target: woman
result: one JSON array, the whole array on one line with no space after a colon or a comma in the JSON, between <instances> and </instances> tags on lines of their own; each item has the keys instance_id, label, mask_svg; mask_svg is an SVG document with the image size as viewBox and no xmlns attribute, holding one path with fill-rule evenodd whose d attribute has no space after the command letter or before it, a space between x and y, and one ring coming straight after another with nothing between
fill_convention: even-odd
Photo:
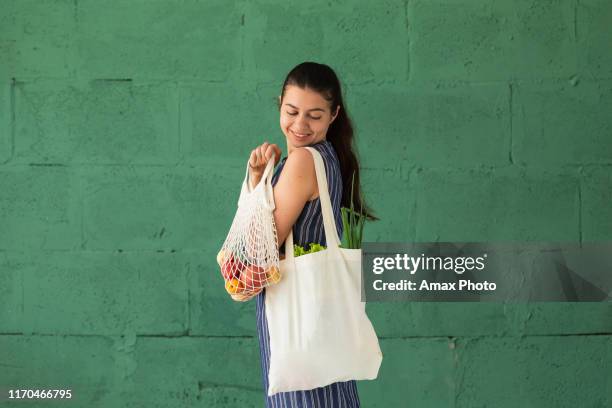
<instances>
[{"instance_id":1,"label":"woman","mask_svg":"<svg viewBox=\"0 0 612 408\"><path fill-rule=\"evenodd\" d=\"M353 207L362 209L369 219L378 220L360 199L359 167L357 158L352 146L353 136L352 126L344 105L339 81L334 71L326 65L305 61L291 70L284 81L278 103L280 114L280 126L286 138L288 154L275 170L272 181L275 204L274 217L281 256L284 252L284 242L292 228L294 244L307 248L310 243L326 244L313 156L304 146L316 148L323 158L338 235L342 237L342 223L340 207L351 207L351 179L354 173ZM360 402L355 381L339 382L311 390L278 393L268 398L269 335L265 311L265 288L256 297L257 323L266 407L360 407ZM249 160L251 185L259 184L269 158L279 162L281 151L277 145L265 142L252 151Z\"/></svg>"}]
</instances>

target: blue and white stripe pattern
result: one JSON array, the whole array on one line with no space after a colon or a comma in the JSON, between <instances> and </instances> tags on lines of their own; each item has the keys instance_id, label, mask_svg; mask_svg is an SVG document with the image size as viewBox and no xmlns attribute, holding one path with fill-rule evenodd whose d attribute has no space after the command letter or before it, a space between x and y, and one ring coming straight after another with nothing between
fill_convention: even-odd
<instances>
[{"instance_id":1,"label":"blue and white stripe pattern","mask_svg":"<svg viewBox=\"0 0 612 408\"><path fill-rule=\"evenodd\" d=\"M265 311L265 288L256 298L257 326L259 341L265 401L267 408L333 408L337 407L350 408L356 408L361 407L355 380L343 382L338 382L311 390L278 393L272 396L267 397L268 385L268 375L270 358L269 335ZM327 139L311 146L319 151L325 164L329 192L337 228L338 236L342 238L342 223L340 210L342 194L342 180L338 158L332 144ZM315 242L326 246L320 201L319 197L313 200L306 203L293 228L294 243L305 247L306 243ZM286 160L285 157L277 166L271 183L275 185Z\"/></svg>"}]
</instances>

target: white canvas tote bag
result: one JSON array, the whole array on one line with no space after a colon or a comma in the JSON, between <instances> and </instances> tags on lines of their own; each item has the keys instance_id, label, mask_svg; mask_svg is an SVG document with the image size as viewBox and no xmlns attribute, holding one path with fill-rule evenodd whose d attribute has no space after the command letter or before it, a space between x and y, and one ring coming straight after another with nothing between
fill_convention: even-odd
<instances>
[{"instance_id":1,"label":"white canvas tote bag","mask_svg":"<svg viewBox=\"0 0 612 408\"><path fill-rule=\"evenodd\" d=\"M266 288L265 305L270 338L269 396L282 392L312 389L341 381L375 379L382 361L382 354L375 331L365 311L365 302L361 302L361 249L347 249L339 247L341 242L336 230L323 159L316 149L308 147L313 155L322 210L327 249L294 258L292 230L285 242L285 259L279 261L282 278L278 284Z\"/></svg>"}]
</instances>

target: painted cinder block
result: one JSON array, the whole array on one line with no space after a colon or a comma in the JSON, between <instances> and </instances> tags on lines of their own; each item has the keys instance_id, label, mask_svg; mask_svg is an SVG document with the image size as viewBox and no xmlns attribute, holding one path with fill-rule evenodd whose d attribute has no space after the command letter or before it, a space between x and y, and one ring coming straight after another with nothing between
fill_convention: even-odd
<instances>
[{"instance_id":1,"label":"painted cinder block","mask_svg":"<svg viewBox=\"0 0 612 408\"><path fill-rule=\"evenodd\" d=\"M529 83L513 84L512 132L513 136L512 154L516 163L523 166L541 166L554 167L570 165L577 166L583 164L612 164L612 86L612 81L578 80L564 80L542 83Z\"/></svg>"},{"instance_id":2,"label":"painted cinder block","mask_svg":"<svg viewBox=\"0 0 612 408\"><path fill-rule=\"evenodd\" d=\"M603 167L594 166L585 169L581 182L581 224L582 240L586 242L595 241L608 241L612 240L612 205L612 171L610 166Z\"/></svg>"},{"instance_id":3,"label":"painted cinder block","mask_svg":"<svg viewBox=\"0 0 612 408\"><path fill-rule=\"evenodd\" d=\"M59 78L64 77L73 77L76 73L79 58L77 54L75 8L75 0L40 1L36 0L23 0L15 1L7 0L1 2L0 26L0 77L15 77L21 80L28 78L47 77Z\"/></svg>"},{"instance_id":4,"label":"painted cinder block","mask_svg":"<svg viewBox=\"0 0 612 408\"><path fill-rule=\"evenodd\" d=\"M612 302L541 302L535 304L515 305L509 310L516 309L520 311L524 323L521 332L527 335L582 335L608 333L612 332Z\"/></svg>"},{"instance_id":5,"label":"painted cinder block","mask_svg":"<svg viewBox=\"0 0 612 408\"><path fill-rule=\"evenodd\" d=\"M327 61L345 72L344 81L352 83L375 81L394 81L407 79L408 66L407 49L408 45L403 4L396 1L385 1L374 3L365 1L339 2L332 3L321 1L305 3L293 0L288 2L260 2L247 8L245 16L245 65L257 81L278 82L292 66L300 62L314 59Z\"/></svg>"},{"instance_id":6,"label":"painted cinder block","mask_svg":"<svg viewBox=\"0 0 612 408\"><path fill-rule=\"evenodd\" d=\"M487 336L496 335L503 336L536 335L590 334L607 333L612 330L612 304L596 302L571 303L555 302L517 303L481 302L369 302L367 306L367 311L379 336L387 337L476 336Z\"/></svg>"},{"instance_id":7,"label":"painted cinder block","mask_svg":"<svg viewBox=\"0 0 612 408\"><path fill-rule=\"evenodd\" d=\"M578 178L571 172L541 169L524 169L514 166L487 170L424 170L417 175L416 239L422 241L521 241L575 241L579 239L579 219Z\"/></svg>"},{"instance_id":8,"label":"painted cinder block","mask_svg":"<svg viewBox=\"0 0 612 408\"><path fill-rule=\"evenodd\" d=\"M119 406L121 401L120 392L126 385L122 375L128 363L123 357L124 353L117 349L121 344L121 339L98 336L66 336L28 335L24 336L4 335L0 337L0 349L2 353L3 368L0 372L0 382L3 386L4 398L9 398L8 390L26 389L37 390L72 390L70 399L45 399L45 404L85 406L92 407ZM32 402L40 404L41 399L30 397Z\"/></svg>"},{"instance_id":9,"label":"painted cinder block","mask_svg":"<svg viewBox=\"0 0 612 408\"><path fill-rule=\"evenodd\" d=\"M404 160L410 165L449 168L473 168L481 165L498 166L509 164L510 131L509 92L507 85L499 84L487 84L455 85L441 84L421 84L404 87L393 86L375 87L363 87L351 93L349 105L355 121L360 150L368 157L374 157L387 163L394 163Z\"/></svg>"},{"instance_id":10,"label":"painted cinder block","mask_svg":"<svg viewBox=\"0 0 612 408\"><path fill-rule=\"evenodd\" d=\"M8 163L12 157L12 153L13 139L12 141L13 105L12 99L14 83L12 79L4 78L0 75L0 156L0 165Z\"/></svg>"},{"instance_id":11,"label":"painted cinder block","mask_svg":"<svg viewBox=\"0 0 612 408\"><path fill-rule=\"evenodd\" d=\"M360 175L363 195L367 204L380 219L376 221L367 221L364 226L362 241L367 242L403 242L413 240L414 234L416 197L414 193L414 186L411 182L409 170L397 168L381 169L379 166L394 165L394 161L388 161L381 157L366 157L362 154L361 159L365 166L373 167L362 167Z\"/></svg>"},{"instance_id":12,"label":"painted cinder block","mask_svg":"<svg viewBox=\"0 0 612 408\"><path fill-rule=\"evenodd\" d=\"M610 401L608 388L609 367L612 363L612 337L595 335L585 336L545 336L523 337L480 337L457 339L457 384L455 406L460 407L492 406L506 408L521 406L538 407L569 407L606 406Z\"/></svg>"},{"instance_id":13,"label":"painted cinder block","mask_svg":"<svg viewBox=\"0 0 612 408\"><path fill-rule=\"evenodd\" d=\"M358 387L362 406L381 408L388 407L409 407L417 405L421 407L453 407L456 382L454 375L454 358L453 341L446 338L387 338L379 340L383 358L378 377L375 381L358 381Z\"/></svg>"},{"instance_id":14,"label":"painted cinder block","mask_svg":"<svg viewBox=\"0 0 612 408\"><path fill-rule=\"evenodd\" d=\"M256 340L252 338L212 337L146 337L137 339L134 350L135 369L130 379L136 384L133 394L126 397L126 402L143 406L167 406L254 407L261 407L264 403L261 372L259 365L259 351Z\"/></svg>"},{"instance_id":15,"label":"painted cinder block","mask_svg":"<svg viewBox=\"0 0 612 408\"><path fill-rule=\"evenodd\" d=\"M82 201L84 248L95 250L200 250L209 245L220 245L231 224L238 200L242 180L219 169L206 167L194 168L179 167L172 169L161 167L145 167L104 166L82 169L83 197Z\"/></svg>"},{"instance_id":16,"label":"painted cinder block","mask_svg":"<svg viewBox=\"0 0 612 408\"><path fill-rule=\"evenodd\" d=\"M578 66L581 74L587 79L612 79L612 9L608 0L579 0L576 5L576 33Z\"/></svg>"},{"instance_id":17,"label":"painted cinder block","mask_svg":"<svg viewBox=\"0 0 612 408\"><path fill-rule=\"evenodd\" d=\"M239 31L241 16L238 3L219 0L202 2L195 0L182 1L178 4L172 1L158 1L154 3L142 0L128 2L117 0L101 3L94 0L79 0L77 10L79 71L83 77L104 78L142 78L219 81L227 80L230 73L240 68L240 40Z\"/></svg>"},{"instance_id":18,"label":"painted cinder block","mask_svg":"<svg viewBox=\"0 0 612 408\"><path fill-rule=\"evenodd\" d=\"M506 308L502 304L473 302L462 303L458 302L395 302L391 303L377 302L369 302L367 306L367 312L370 317L379 336L391 338L400 337L410 337L421 338L441 336L484 336L498 333L511 332L513 326L518 326L507 314Z\"/></svg>"},{"instance_id":19,"label":"painted cinder block","mask_svg":"<svg viewBox=\"0 0 612 408\"><path fill-rule=\"evenodd\" d=\"M129 330L144 335L175 335L187 333L189 323L187 274L182 254L151 251L75 251L69 252L47 251L32 251L27 261L23 260L18 269L23 280L24 304L22 331L27 333L69 335L117 335Z\"/></svg>"},{"instance_id":20,"label":"painted cinder block","mask_svg":"<svg viewBox=\"0 0 612 408\"><path fill-rule=\"evenodd\" d=\"M0 249L22 251L41 250L61 250L80 248L81 238L79 195L79 181L75 172L64 166L6 166L0 169L0 224Z\"/></svg>"},{"instance_id":21,"label":"painted cinder block","mask_svg":"<svg viewBox=\"0 0 612 408\"><path fill-rule=\"evenodd\" d=\"M223 239L218 244L212 242L196 252L185 254L187 258L186 265L189 276L190 333L195 336L252 336L256 338L257 334L256 323L256 298L243 302L233 301L224 288L225 283L216 260L216 256L223 243Z\"/></svg>"},{"instance_id":22,"label":"painted cinder block","mask_svg":"<svg viewBox=\"0 0 612 408\"><path fill-rule=\"evenodd\" d=\"M282 151L282 156L286 156L287 152L285 138L279 126L277 102L275 98L280 94L280 86L259 88L259 84L242 85L230 83L205 83L194 85L187 84L180 87L180 115L181 157L186 164L217 166L220 170L232 166L243 169L243 171L231 169L232 173L244 175L251 151L256 147L265 142L278 144Z\"/></svg>"},{"instance_id":23,"label":"painted cinder block","mask_svg":"<svg viewBox=\"0 0 612 408\"><path fill-rule=\"evenodd\" d=\"M508 2L486 2L467 0L449 2L416 0L408 2L408 14L411 62L411 78L418 81L429 80L495 81L514 79L533 79L567 77L575 73L577 68L574 29L575 17L574 2L570 0L539 2L528 0Z\"/></svg>"},{"instance_id":24,"label":"painted cinder block","mask_svg":"<svg viewBox=\"0 0 612 408\"><path fill-rule=\"evenodd\" d=\"M38 81L19 82L16 86L16 117L15 156L13 161L17 163L58 163L82 165L87 164L175 164L178 160L178 103L176 86L171 83L138 83L130 81L96 80L84 81L42 80Z\"/></svg>"},{"instance_id":25,"label":"painted cinder block","mask_svg":"<svg viewBox=\"0 0 612 408\"><path fill-rule=\"evenodd\" d=\"M4 251L0 253L0 296L2 307L0 307L0 333L17 333L21 332L23 325L24 305L23 301L24 295L22 275L22 266L24 262L24 252Z\"/></svg>"}]
</instances>

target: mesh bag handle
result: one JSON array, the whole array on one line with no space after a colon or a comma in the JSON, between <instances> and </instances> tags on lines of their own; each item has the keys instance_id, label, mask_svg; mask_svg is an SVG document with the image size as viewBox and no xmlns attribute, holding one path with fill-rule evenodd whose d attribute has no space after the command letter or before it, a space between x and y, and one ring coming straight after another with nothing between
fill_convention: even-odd
<instances>
[{"instance_id":1,"label":"mesh bag handle","mask_svg":"<svg viewBox=\"0 0 612 408\"><path fill-rule=\"evenodd\" d=\"M247 194L253 193L257 188L265 188L266 192L266 200L268 207L272 210L274 210L275 206L273 194L273 188L272 183L274 164L274 156L268 160L268 161L265 169L260 181L256 186L252 186L251 181L249 177L249 171L250 167L247 161L245 180L243 182L241 194L239 200L240 205L240 198L244 197L243 191Z\"/></svg>"}]
</instances>

